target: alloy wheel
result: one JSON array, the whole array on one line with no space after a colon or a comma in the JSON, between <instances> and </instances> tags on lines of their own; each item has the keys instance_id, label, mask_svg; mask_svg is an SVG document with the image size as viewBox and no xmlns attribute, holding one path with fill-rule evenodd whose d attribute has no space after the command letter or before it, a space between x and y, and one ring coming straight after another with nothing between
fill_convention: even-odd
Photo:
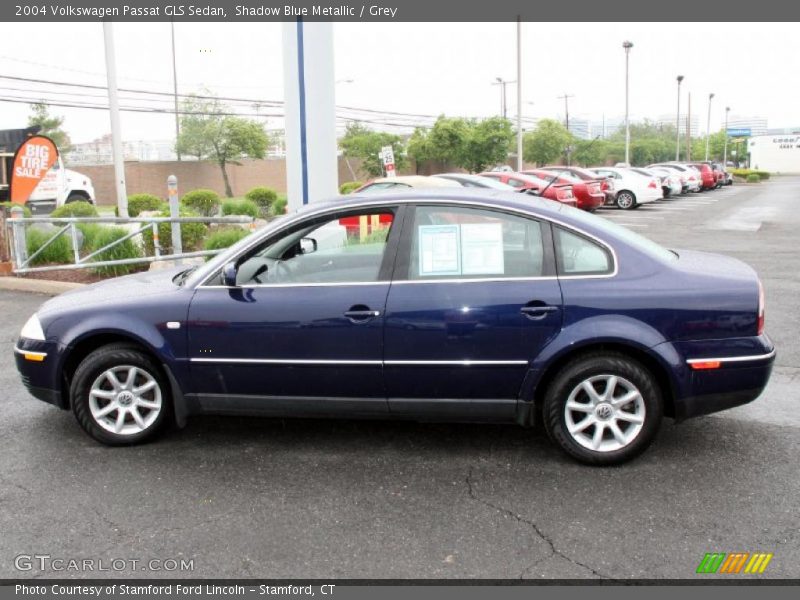
<instances>
[{"instance_id":1,"label":"alloy wheel","mask_svg":"<svg viewBox=\"0 0 800 600\"><path fill-rule=\"evenodd\" d=\"M145 431L157 420L162 408L162 393L159 385L154 376L141 367L129 365L122 365L107 369L96 378L89 391L89 407L93 418L99 426L109 432L120 435L133 435Z\"/></svg>"}]
</instances>

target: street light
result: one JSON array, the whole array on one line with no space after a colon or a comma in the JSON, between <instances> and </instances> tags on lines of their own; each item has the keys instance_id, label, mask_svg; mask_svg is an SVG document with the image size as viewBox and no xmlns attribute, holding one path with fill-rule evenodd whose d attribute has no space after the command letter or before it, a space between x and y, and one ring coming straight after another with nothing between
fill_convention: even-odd
<instances>
[{"instance_id":1,"label":"street light","mask_svg":"<svg viewBox=\"0 0 800 600\"><path fill-rule=\"evenodd\" d=\"M709 153L710 131L711 107L711 102L715 95L714 93L710 93L709 96L708 112L707 123L707 132L705 154L705 161L709 161Z\"/></svg>"},{"instance_id":2,"label":"street light","mask_svg":"<svg viewBox=\"0 0 800 600\"><path fill-rule=\"evenodd\" d=\"M625 163L630 165L630 139L629 116L629 56L630 50L633 46L632 42L625 40L622 45L625 51L625 128L626 132L625 141Z\"/></svg>"},{"instance_id":3,"label":"street light","mask_svg":"<svg viewBox=\"0 0 800 600\"><path fill-rule=\"evenodd\" d=\"M507 115L506 94L506 85L516 83L516 81L505 80L500 77L495 77L496 81L491 84L501 86L501 113L504 119Z\"/></svg>"},{"instance_id":4,"label":"street light","mask_svg":"<svg viewBox=\"0 0 800 600\"><path fill-rule=\"evenodd\" d=\"M723 169L727 169L727 156L728 134L728 115L731 107L726 107L725 110L725 128L724 126L725 132L724 150L723 163Z\"/></svg>"},{"instance_id":5,"label":"street light","mask_svg":"<svg viewBox=\"0 0 800 600\"><path fill-rule=\"evenodd\" d=\"M676 155L675 160L678 161L679 159L680 145L680 87L683 80L685 76L679 75L676 77L677 83L677 102L676 125Z\"/></svg>"}]
</instances>

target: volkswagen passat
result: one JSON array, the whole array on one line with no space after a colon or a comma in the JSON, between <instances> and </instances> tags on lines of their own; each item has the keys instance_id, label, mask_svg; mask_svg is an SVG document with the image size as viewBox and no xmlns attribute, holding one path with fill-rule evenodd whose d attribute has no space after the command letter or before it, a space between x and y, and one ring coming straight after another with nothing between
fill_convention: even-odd
<instances>
[{"instance_id":1,"label":"volkswagen passat","mask_svg":"<svg viewBox=\"0 0 800 600\"><path fill-rule=\"evenodd\" d=\"M133 275L82 288L47 301L25 325L14 351L23 382L35 397L73 412L85 432L105 444L119 445L147 441L171 420L181 426L194 414L385 418L530 424L541 418L552 440L572 457L590 464L617 464L642 452L654 439L663 415L682 420L755 400L767 383L776 351L764 331L764 296L755 271L738 260L713 254L667 249L603 219L556 202L492 190L441 190L358 197L311 205L270 225L197 268Z\"/></svg>"}]
</instances>

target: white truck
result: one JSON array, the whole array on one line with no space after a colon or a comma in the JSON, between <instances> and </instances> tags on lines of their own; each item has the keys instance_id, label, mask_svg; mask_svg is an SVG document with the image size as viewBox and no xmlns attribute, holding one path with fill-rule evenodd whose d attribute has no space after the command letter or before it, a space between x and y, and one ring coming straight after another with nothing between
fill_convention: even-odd
<instances>
[{"instance_id":1,"label":"white truck","mask_svg":"<svg viewBox=\"0 0 800 600\"><path fill-rule=\"evenodd\" d=\"M78 172L64 168L60 155L57 161L33 191L27 203L31 211L35 215L47 214L66 203L77 201L87 201L95 204L95 194L92 182L90 178ZM7 130L0 132L0 201L7 201L14 153L16 149L26 138L30 130Z\"/></svg>"}]
</instances>

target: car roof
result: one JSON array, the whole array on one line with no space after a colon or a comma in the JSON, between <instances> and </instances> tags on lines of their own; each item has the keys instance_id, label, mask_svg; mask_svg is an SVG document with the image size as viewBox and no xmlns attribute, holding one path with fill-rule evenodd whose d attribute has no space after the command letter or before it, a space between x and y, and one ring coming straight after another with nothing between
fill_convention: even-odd
<instances>
[{"instance_id":1,"label":"car roof","mask_svg":"<svg viewBox=\"0 0 800 600\"><path fill-rule=\"evenodd\" d=\"M368 183L381 183L385 182L402 184L417 188L438 187L462 187L450 180L433 177L414 175L408 175L406 176L385 177L375 179Z\"/></svg>"}]
</instances>

